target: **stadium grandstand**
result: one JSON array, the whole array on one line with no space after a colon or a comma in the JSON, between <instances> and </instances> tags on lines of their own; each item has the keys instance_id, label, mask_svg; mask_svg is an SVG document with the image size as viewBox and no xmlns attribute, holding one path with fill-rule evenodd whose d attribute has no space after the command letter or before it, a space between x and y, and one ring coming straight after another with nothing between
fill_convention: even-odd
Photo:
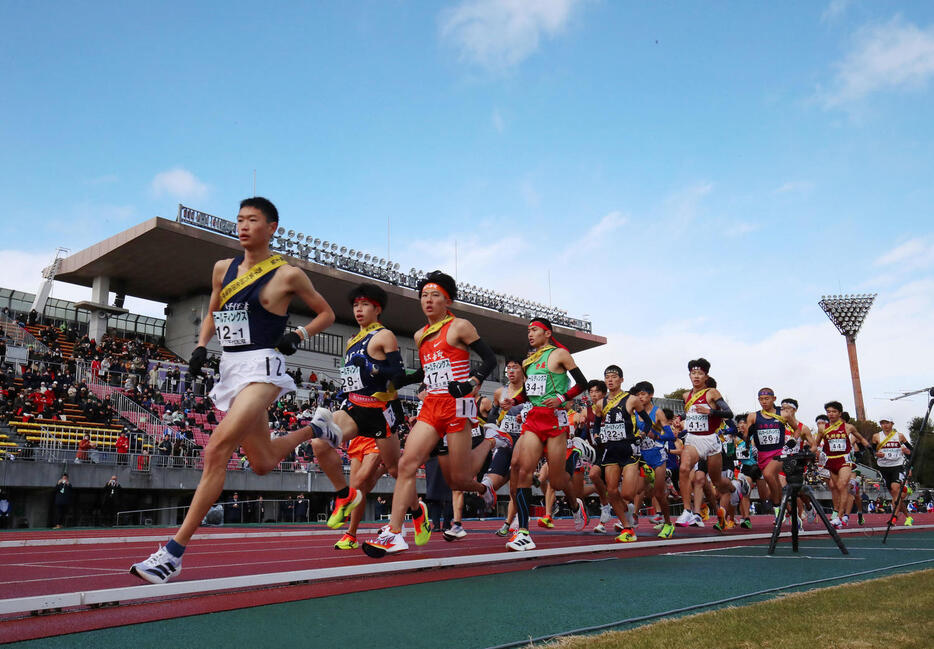
<instances>
[{"instance_id":1,"label":"stadium grandstand","mask_svg":"<svg viewBox=\"0 0 934 649\"><path fill-rule=\"evenodd\" d=\"M70 524L109 524L100 505L100 489L115 472L123 488L123 510L155 510L144 518L156 524L174 524L198 482L201 450L222 415L205 398L213 383L212 373L192 381L185 360L193 349L209 303L211 269L218 259L236 256L240 251L233 222L180 205L175 221L155 217L74 254L55 258L35 295L0 287L0 322L3 338L5 408L0 413L0 446L7 461L0 463L3 484L11 494L16 526L44 526L52 520L51 488L66 469L76 494ZM411 369L419 365L412 335L424 322L414 287L425 270L399 271L399 264L349 247L280 228L271 246L305 271L334 309L338 320L327 330L306 341L288 363L299 389L269 410L272 433L301 425L318 404L335 408L339 370L345 343L358 330L344 295L361 280L380 283L391 297L383 322L397 333L406 365ZM506 356L524 356L529 318L548 317L572 353L605 344L606 339L592 333L591 323L553 307L462 283L454 309L472 321L496 353L502 370ZM317 469L310 449L300 449L268 477L255 476L237 453L230 459L227 491L284 499L299 493L309 493L308 518L326 510L331 485ZM49 297L52 280L91 287L91 300L75 302ZM165 304L165 319L131 313L122 307L127 295ZM373 490L366 514L375 518L376 495L392 493L393 482L385 476ZM289 315L296 322L310 315L294 302ZM220 350L215 341L209 348L215 370ZM483 385L487 395L499 385L493 380Z\"/></svg>"}]
</instances>

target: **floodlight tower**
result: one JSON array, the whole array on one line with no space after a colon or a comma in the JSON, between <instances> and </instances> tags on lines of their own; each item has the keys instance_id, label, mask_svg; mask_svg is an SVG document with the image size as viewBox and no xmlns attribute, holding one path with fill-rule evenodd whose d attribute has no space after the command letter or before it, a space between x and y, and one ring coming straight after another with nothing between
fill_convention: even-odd
<instances>
[{"instance_id":1,"label":"floodlight tower","mask_svg":"<svg viewBox=\"0 0 934 649\"><path fill-rule=\"evenodd\" d=\"M856 411L857 419L865 421L865 412L861 388L855 342L857 334L877 294L859 294L857 295L838 295L822 296L819 305L846 340Z\"/></svg>"}]
</instances>

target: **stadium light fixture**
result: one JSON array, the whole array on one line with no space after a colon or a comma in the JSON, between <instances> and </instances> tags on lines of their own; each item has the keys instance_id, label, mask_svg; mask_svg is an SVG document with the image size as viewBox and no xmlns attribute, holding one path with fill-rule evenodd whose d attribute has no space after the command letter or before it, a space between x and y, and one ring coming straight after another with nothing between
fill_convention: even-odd
<instances>
[{"instance_id":1,"label":"stadium light fixture","mask_svg":"<svg viewBox=\"0 0 934 649\"><path fill-rule=\"evenodd\" d=\"M859 373L855 341L858 333L875 299L878 294L857 294L855 295L831 295L823 296L818 304L841 334L845 337L852 381L857 418L862 421L866 418Z\"/></svg>"}]
</instances>

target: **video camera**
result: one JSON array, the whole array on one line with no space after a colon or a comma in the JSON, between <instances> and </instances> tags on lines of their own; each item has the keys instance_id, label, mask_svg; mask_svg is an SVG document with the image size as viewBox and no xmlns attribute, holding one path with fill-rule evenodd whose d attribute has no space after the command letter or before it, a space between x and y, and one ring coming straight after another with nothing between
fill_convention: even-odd
<instances>
[{"instance_id":1,"label":"video camera","mask_svg":"<svg viewBox=\"0 0 934 649\"><path fill-rule=\"evenodd\" d=\"M816 456L810 449L804 448L783 458L782 457L783 471L789 483L796 483L800 486L803 482L805 473L810 465L816 461ZM785 443L787 448L794 448L795 444L795 440L789 440Z\"/></svg>"}]
</instances>

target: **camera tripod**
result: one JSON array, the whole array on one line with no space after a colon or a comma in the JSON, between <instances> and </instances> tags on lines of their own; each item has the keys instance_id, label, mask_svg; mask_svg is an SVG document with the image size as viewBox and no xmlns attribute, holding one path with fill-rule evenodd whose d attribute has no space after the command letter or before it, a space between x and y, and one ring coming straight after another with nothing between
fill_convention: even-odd
<instances>
[{"instance_id":1,"label":"camera tripod","mask_svg":"<svg viewBox=\"0 0 934 649\"><path fill-rule=\"evenodd\" d=\"M842 540L824 512L813 491L809 485L804 484L804 472L796 472L786 473L787 482L783 489L779 512L774 525L768 551L770 555L774 553L777 542L781 532L781 527L786 515L786 506L790 510L792 539L792 551L799 552L798 540L800 526L797 508L797 500L800 494L807 496L827 530L844 555L849 554Z\"/></svg>"}]
</instances>

